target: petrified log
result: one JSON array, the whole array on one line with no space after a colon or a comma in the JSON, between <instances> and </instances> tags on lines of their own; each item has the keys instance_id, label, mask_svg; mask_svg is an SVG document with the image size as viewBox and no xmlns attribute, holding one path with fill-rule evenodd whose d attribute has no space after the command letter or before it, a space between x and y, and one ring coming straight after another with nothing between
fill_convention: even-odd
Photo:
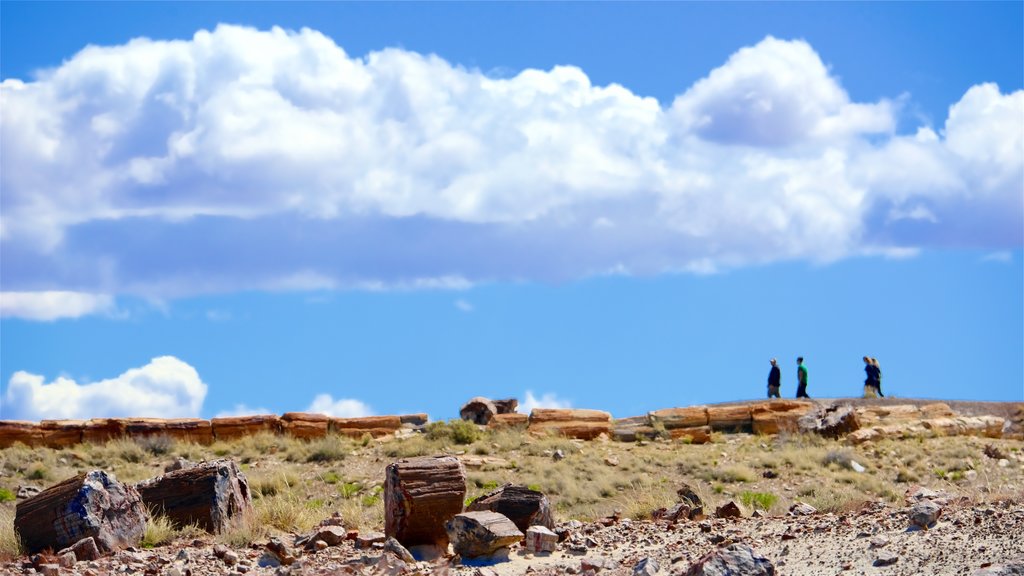
<instances>
[{"instance_id":1,"label":"petrified log","mask_svg":"<svg viewBox=\"0 0 1024 576\"><path fill-rule=\"evenodd\" d=\"M651 424L650 416L640 416L617 419L613 422L612 438L617 441L626 442L632 442L645 439L653 439L660 434Z\"/></svg>"},{"instance_id":2,"label":"petrified log","mask_svg":"<svg viewBox=\"0 0 1024 576\"><path fill-rule=\"evenodd\" d=\"M358 438L368 432L373 438L391 435L403 426L399 416L371 416L369 417L347 418L330 418L328 428L330 432L351 437Z\"/></svg>"},{"instance_id":3,"label":"petrified log","mask_svg":"<svg viewBox=\"0 0 1024 576\"><path fill-rule=\"evenodd\" d=\"M525 532L530 526L541 525L552 529L554 525L549 499L543 493L521 486L507 484L476 499L468 506L467 511L490 511L500 513L513 522L520 531Z\"/></svg>"},{"instance_id":4,"label":"petrified log","mask_svg":"<svg viewBox=\"0 0 1024 576\"><path fill-rule=\"evenodd\" d=\"M715 406L707 407L708 423L712 430L721 431L733 431L748 432L752 430L752 421L751 406L745 405Z\"/></svg>"},{"instance_id":5,"label":"petrified log","mask_svg":"<svg viewBox=\"0 0 1024 576\"><path fill-rule=\"evenodd\" d=\"M460 419L469 421L479 425L487 425L493 416L498 413L498 409L490 399L482 397L474 397L462 406L460 410Z\"/></svg>"},{"instance_id":6,"label":"petrified log","mask_svg":"<svg viewBox=\"0 0 1024 576\"><path fill-rule=\"evenodd\" d=\"M27 446L32 447L39 446L42 440L43 433L39 425L33 422L25 421L0 420L0 448L7 448L19 442Z\"/></svg>"},{"instance_id":7,"label":"petrified log","mask_svg":"<svg viewBox=\"0 0 1024 576\"><path fill-rule=\"evenodd\" d=\"M281 420L277 415L253 415L247 416L212 418L211 423L214 437L219 440L232 440L263 432L280 433L282 429Z\"/></svg>"},{"instance_id":8,"label":"petrified log","mask_svg":"<svg viewBox=\"0 0 1024 576\"><path fill-rule=\"evenodd\" d=\"M326 437L328 429L329 418L325 415L296 412L289 412L282 415L281 419L284 432L294 437L302 439L316 439Z\"/></svg>"},{"instance_id":9,"label":"petrified log","mask_svg":"<svg viewBox=\"0 0 1024 576\"><path fill-rule=\"evenodd\" d=\"M537 525L529 527L525 533L525 541L524 546L527 552L534 553L555 552L558 542L558 535L546 527Z\"/></svg>"},{"instance_id":10,"label":"petrified log","mask_svg":"<svg viewBox=\"0 0 1024 576\"><path fill-rule=\"evenodd\" d=\"M667 430L671 430L681 428L688 428L708 426L708 416L707 409L702 406L696 406L694 407L672 408L653 411L648 413L648 416L652 425L659 424Z\"/></svg>"},{"instance_id":11,"label":"petrified log","mask_svg":"<svg viewBox=\"0 0 1024 576\"><path fill-rule=\"evenodd\" d=\"M506 399L501 399L491 400L497 410L496 414L505 414L516 413L518 406L518 400L515 398L510 398Z\"/></svg>"},{"instance_id":12,"label":"petrified log","mask_svg":"<svg viewBox=\"0 0 1024 576\"><path fill-rule=\"evenodd\" d=\"M607 434L610 438L612 431L612 416L607 412L597 410L577 409L552 409L536 408L531 413L529 423L529 432L537 434L553 433L571 438L588 440L593 439L602 434Z\"/></svg>"},{"instance_id":13,"label":"petrified log","mask_svg":"<svg viewBox=\"0 0 1024 576\"><path fill-rule=\"evenodd\" d=\"M418 413L414 414L399 415L401 425L414 428L424 426L428 423L429 418L426 413Z\"/></svg>"},{"instance_id":14,"label":"petrified log","mask_svg":"<svg viewBox=\"0 0 1024 576\"><path fill-rule=\"evenodd\" d=\"M193 442L206 445L212 443L213 439L212 427L210 421L194 418L165 419L149 418L131 418L124 421L125 434L132 438L141 438L164 437L183 442Z\"/></svg>"},{"instance_id":15,"label":"petrified log","mask_svg":"<svg viewBox=\"0 0 1024 576\"><path fill-rule=\"evenodd\" d=\"M385 518L385 534L396 538L403 546L429 545L438 546L443 550L448 544L448 535L445 529L445 523L462 511L466 492L466 474L463 466L458 459L452 456L404 458L387 466L384 490Z\"/></svg>"},{"instance_id":16,"label":"petrified log","mask_svg":"<svg viewBox=\"0 0 1024 576\"><path fill-rule=\"evenodd\" d=\"M838 438L859 430L861 426L858 412L848 405L835 405L822 409L809 411L805 416L801 417L798 421L799 428L805 432L812 432L828 438Z\"/></svg>"},{"instance_id":17,"label":"petrified log","mask_svg":"<svg viewBox=\"0 0 1024 576\"><path fill-rule=\"evenodd\" d=\"M125 424L122 419L112 418L95 418L87 421L83 430L83 442L98 444L123 437L125 433Z\"/></svg>"},{"instance_id":18,"label":"petrified log","mask_svg":"<svg viewBox=\"0 0 1024 576\"><path fill-rule=\"evenodd\" d=\"M164 515L177 526L196 524L211 533L220 533L253 509L247 480L232 460L218 460L202 463L141 482L136 487L145 505L154 513Z\"/></svg>"},{"instance_id":19,"label":"petrified log","mask_svg":"<svg viewBox=\"0 0 1024 576\"><path fill-rule=\"evenodd\" d=\"M493 554L503 548L520 541L524 538L524 534L508 518L501 514L489 511L475 511L458 514L446 523L445 527L452 544L454 552L464 558L472 558Z\"/></svg>"},{"instance_id":20,"label":"petrified log","mask_svg":"<svg viewBox=\"0 0 1024 576\"><path fill-rule=\"evenodd\" d=\"M85 421L79 420L44 420L40 422L39 427L42 433L42 445L52 448L57 449L68 447L81 443L83 436L83 430L85 425Z\"/></svg>"},{"instance_id":21,"label":"petrified log","mask_svg":"<svg viewBox=\"0 0 1024 576\"><path fill-rule=\"evenodd\" d=\"M145 531L147 513L139 494L133 486L122 484L104 471L96 470L70 478L17 505L14 525L27 551L33 553L46 549L60 550L91 536L102 553L110 553L139 543Z\"/></svg>"},{"instance_id":22,"label":"petrified log","mask_svg":"<svg viewBox=\"0 0 1024 576\"><path fill-rule=\"evenodd\" d=\"M799 419L813 410L816 406L809 402L786 400L773 400L760 403L751 407L753 432L758 434L773 435L782 432L795 432L799 430Z\"/></svg>"}]
</instances>

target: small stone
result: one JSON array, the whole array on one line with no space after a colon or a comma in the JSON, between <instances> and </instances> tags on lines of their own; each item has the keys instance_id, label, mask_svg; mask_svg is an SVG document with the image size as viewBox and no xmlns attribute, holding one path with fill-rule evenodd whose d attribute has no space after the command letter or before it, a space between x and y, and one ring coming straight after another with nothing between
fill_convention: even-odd
<instances>
[{"instance_id":1,"label":"small stone","mask_svg":"<svg viewBox=\"0 0 1024 576\"><path fill-rule=\"evenodd\" d=\"M850 460L849 466L854 472L861 473L865 472L866 468L864 466L853 460Z\"/></svg>"},{"instance_id":2,"label":"small stone","mask_svg":"<svg viewBox=\"0 0 1024 576\"><path fill-rule=\"evenodd\" d=\"M41 575L45 576L59 576L59 564L40 564L37 569Z\"/></svg>"},{"instance_id":3,"label":"small stone","mask_svg":"<svg viewBox=\"0 0 1024 576\"><path fill-rule=\"evenodd\" d=\"M813 514L817 513L817 509L812 506L808 504L803 502L797 501L789 508L789 512L793 515L798 516L814 515Z\"/></svg>"},{"instance_id":4,"label":"small stone","mask_svg":"<svg viewBox=\"0 0 1024 576\"><path fill-rule=\"evenodd\" d=\"M365 549L369 548L376 543L384 543L388 537L384 534L379 532L366 532L368 533L358 535L355 540L355 545L357 549Z\"/></svg>"},{"instance_id":5,"label":"small stone","mask_svg":"<svg viewBox=\"0 0 1024 576\"><path fill-rule=\"evenodd\" d=\"M873 566L878 567L882 567L894 565L898 562L899 557L892 553L884 552L878 555L872 564Z\"/></svg>"},{"instance_id":6,"label":"small stone","mask_svg":"<svg viewBox=\"0 0 1024 576\"><path fill-rule=\"evenodd\" d=\"M730 501L716 509L715 516L719 518L740 518L742 514L736 502Z\"/></svg>"},{"instance_id":7,"label":"small stone","mask_svg":"<svg viewBox=\"0 0 1024 576\"><path fill-rule=\"evenodd\" d=\"M881 535L873 537L869 540L870 548L881 548L887 545L889 541L887 537Z\"/></svg>"},{"instance_id":8,"label":"small stone","mask_svg":"<svg viewBox=\"0 0 1024 576\"><path fill-rule=\"evenodd\" d=\"M555 552L559 539L559 535L545 527L537 525L538 526L532 526L526 530L525 548L527 552L534 553Z\"/></svg>"},{"instance_id":9,"label":"small stone","mask_svg":"<svg viewBox=\"0 0 1024 576\"><path fill-rule=\"evenodd\" d=\"M604 460L605 465L613 467L619 466L619 459L615 456L606 456Z\"/></svg>"},{"instance_id":10,"label":"small stone","mask_svg":"<svg viewBox=\"0 0 1024 576\"><path fill-rule=\"evenodd\" d=\"M639 561L634 567L632 573L633 576L654 576L660 572L660 564L654 558L646 557Z\"/></svg>"},{"instance_id":11,"label":"small stone","mask_svg":"<svg viewBox=\"0 0 1024 576\"><path fill-rule=\"evenodd\" d=\"M239 557L237 553L231 550L227 550L222 557L223 562L228 566L233 566L239 563Z\"/></svg>"},{"instance_id":12,"label":"small stone","mask_svg":"<svg viewBox=\"0 0 1024 576\"><path fill-rule=\"evenodd\" d=\"M552 456L555 461L559 461L564 459L565 458L565 454L564 453L561 449L558 449L554 451L553 456Z\"/></svg>"},{"instance_id":13,"label":"small stone","mask_svg":"<svg viewBox=\"0 0 1024 576\"><path fill-rule=\"evenodd\" d=\"M942 512L942 508L935 502L928 500L923 500L913 505L909 512L910 529L922 529L926 530L935 526Z\"/></svg>"},{"instance_id":14,"label":"small stone","mask_svg":"<svg viewBox=\"0 0 1024 576\"><path fill-rule=\"evenodd\" d=\"M59 566L66 568L73 568L76 562L76 558L75 553L69 550L58 556L58 562Z\"/></svg>"},{"instance_id":15,"label":"small stone","mask_svg":"<svg viewBox=\"0 0 1024 576\"><path fill-rule=\"evenodd\" d=\"M600 556L593 556L591 557L586 557L581 560L581 571L593 570L596 573L606 570L613 570L619 567L619 563L612 559Z\"/></svg>"},{"instance_id":16,"label":"small stone","mask_svg":"<svg viewBox=\"0 0 1024 576\"><path fill-rule=\"evenodd\" d=\"M281 563L278 557L274 554L268 551L259 558L257 562L257 566L263 568L273 568L280 567Z\"/></svg>"},{"instance_id":17,"label":"small stone","mask_svg":"<svg viewBox=\"0 0 1024 576\"><path fill-rule=\"evenodd\" d=\"M416 560L410 551L407 549L393 537L388 537L384 543L384 551L393 555L407 564L415 564Z\"/></svg>"},{"instance_id":18,"label":"small stone","mask_svg":"<svg viewBox=\"0 0 1024 576\"><path fill-rule=\"evenodd\" d=\"M322 541L329 546L337 546L347 538L347 532L344 527L335 525L328 525L320 528L313 537L314 542L316 540Z\"/></svg>"},{"instance_id":19,"label":"small stone","mask_svg":"<svg viewBox=\"0 0 1024 576\"><path fill-rule=\"evenodd\" d=\"M36 495L43 491L41 488L34 486L29 486L18 486L16 494L17 499L26 499Z\"/></svg>"},{"instance_id":20,"label":"small stone","mask_svg":"<svg viewBox=\"0 0 1024 576\"><path fill-rule=\"evenodd\" d=\"M80 561L93 561L100 558L100 553L93 537L89 537L80 540L70 547L75 554L76 558Z\"/></svg>"},{"instance_id":21,"label":"small stone","mask_svg":"<svg viewBox=\"0 0 1024 576\"><path fill-rule=\"evenodd\" d=\"M226 553L228 549L225 545L221 544L215 544L213 548L213 553L215 557L219 558L223 558Z\"/></svg>"},{"instance_id":22,"label":"small stone","mask_svg":"<svg viewBox=\"0 0 1024 576\"><path fill-rule=\"evenodd\" d=\"M322 540L318 539L313 541L313 549L317 551L321 551L329 547L329 544Z\"/></svg>"}]
</instances>

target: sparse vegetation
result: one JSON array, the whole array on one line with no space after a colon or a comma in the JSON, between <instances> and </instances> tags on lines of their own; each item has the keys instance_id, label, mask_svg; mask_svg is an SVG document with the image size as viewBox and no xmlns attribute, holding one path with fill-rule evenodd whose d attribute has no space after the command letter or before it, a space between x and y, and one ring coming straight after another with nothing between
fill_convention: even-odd
<instances>
[{"instance_id":1,"label":"sparse vegetation","mask_svg":"<svg viewBox=\"0 0 1024 576\"><path fill-rule=\"evenodd\" d=\"M163 515L151 513L146 523L146 529L141 543L144 548L152 548L169 543L179 538L190 538L205 535L205 531L195 524L180 527L175 525L170 519Z\"/></svg>"},{"instance_id":2,"label":"sparse vegetation","mask_svg":"<svg viewBox=\"0 0 1024 576\"><path fill-rule=\"evenodd\" d=\"M4 506L0 508L0 561L7 561L19 556L22 552L21 543L14 529L14 508Z\"/></svg>"}]
</instances>

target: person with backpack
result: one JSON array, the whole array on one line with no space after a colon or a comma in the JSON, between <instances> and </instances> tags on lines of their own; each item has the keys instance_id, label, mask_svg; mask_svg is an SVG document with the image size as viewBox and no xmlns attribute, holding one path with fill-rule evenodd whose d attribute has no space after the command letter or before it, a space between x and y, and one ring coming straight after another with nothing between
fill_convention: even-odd
<instances>
[{"instance_id":1,"label":"person with backpack","mask_svg":"<svg viewBox=\"0 0 1024 576\"><path fill-rule=\"evenodd\" d=\"M865 364L865 369L866 377L864 385L864 398L874 398L878 396L879 390L877 382L877 370L870 357L864 355L863 360Z\"/></svg>"},{"instance_id":2,"label":"person with backpack","mask_svg":"<svg viewBox=\"0 0 1024 576\"><path fill-rule=\"evenodd\" d=\"M875 392L877 393L879 397L885 397L881 390L881 385L882 373L878 362L876 358L870 358L871 363L873 367Z\"/></svg>"}]
</instances>

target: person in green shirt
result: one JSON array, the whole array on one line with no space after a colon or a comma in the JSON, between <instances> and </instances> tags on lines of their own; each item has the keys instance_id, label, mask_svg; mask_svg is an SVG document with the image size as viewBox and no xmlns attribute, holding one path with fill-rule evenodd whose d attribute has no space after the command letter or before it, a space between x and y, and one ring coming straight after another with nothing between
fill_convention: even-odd
<instances>
[{"instance_id":1,"label":"person in green shirt","mask_svg":"<svg viewBox=\"0 0 1024 576\"><path fill-rule=\"evenodd\" d=\"M806 391L808 375L807 370L803 363L803 357L798 357L797 362L798 366L797 370L798 380L798 387L796 397L799 398L810 398Z\"/></svg>"}]
</instances>

